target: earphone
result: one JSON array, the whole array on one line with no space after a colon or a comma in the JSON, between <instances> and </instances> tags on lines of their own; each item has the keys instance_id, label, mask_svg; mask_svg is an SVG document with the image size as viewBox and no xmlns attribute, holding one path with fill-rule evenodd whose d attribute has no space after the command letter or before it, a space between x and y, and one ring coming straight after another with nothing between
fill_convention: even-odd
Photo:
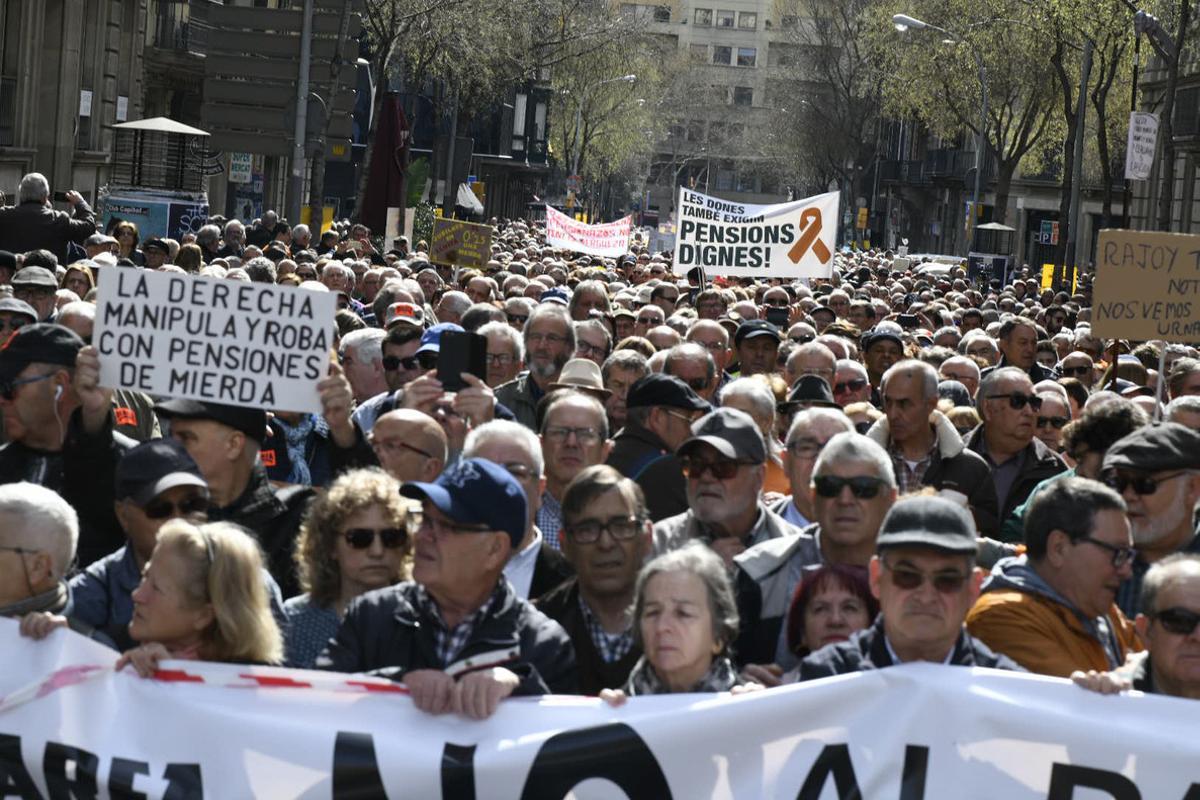
<instances>
[{"instance_id":1,"label":"earphone","mask_svg":"<svg viewBox=\"0 0 1200 800\"><path fill-rule=\"evenodd\" d=\"M55 394L55 403L60 399L63 392L63 388L60 384L60 386L56 387Z\"/></svg>"}]
</instances>

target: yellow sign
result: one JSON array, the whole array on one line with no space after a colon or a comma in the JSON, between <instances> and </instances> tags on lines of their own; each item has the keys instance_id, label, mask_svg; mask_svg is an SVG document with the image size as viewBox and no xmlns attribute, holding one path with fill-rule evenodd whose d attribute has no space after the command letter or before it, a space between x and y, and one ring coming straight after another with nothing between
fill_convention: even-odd
<instances>
[{"instance_id":1,"label":"yellow sign","mask_svg":"<svg viewBox=\"0 0 1200 800\"><path fill-rule=\"evenodd\" d=\"M433 263L454 265L464 267L483 268L491 258L490 250L492 231L491 226L438 218L434 221L431 238L430 259Z\"/></svg>"},{"instance_id":2,"label":"yellow sign","mask_svg":"<svg viewBox=\"0 0 1200 800\"><path fill-rule=\"evenodd\" d=\"M1097 269L1094 287L1092 333L1099 337L1138 340L1158 339L1186 343L1200 341L1200 236L1179 234L1122 230L1101 230L1099 236L1096 257Z\"/></svg>"},{"instance_id":3,"label":"yellow sign","mask_svg":"<svg viewBox=\"0 0 1200 800\"><path fill-rule=\"evenodd\" d=\"M865 207L860 207L858 210L856 227L861 230L865 230L867 228L868 220L868 209Z\"/></svg>"},{"instance_id":4,"label":"yellow sign","mask_svg":"<svg viewBox=\"0 0 1200 800\"><path fill-rule=\"evenodd\" d=\"M1041 289L1049 289L1053 288L1055 265L1051 264L1043 264L1042 269ZM1071 271L1071 292L1074 293L1078 283L1079 271L1076 269ZM1064 269L1070 269L1069 267Z\"/></svg>"}]
</instances>

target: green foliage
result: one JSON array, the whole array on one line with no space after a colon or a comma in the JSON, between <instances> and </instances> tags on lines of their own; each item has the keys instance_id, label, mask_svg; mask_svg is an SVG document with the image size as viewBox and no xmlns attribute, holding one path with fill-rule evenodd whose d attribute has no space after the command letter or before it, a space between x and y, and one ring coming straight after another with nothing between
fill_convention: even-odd
<instances>
[{"instance_id":1,"label":"green foliage","mask_svg":"<svg viewBox=\"0 0 1200 800\"><path fill-rule=\"evenodd\" d=\"M434 208L430 203L417 203L414 208L413 229L413 238L411 245L415 248L418 241L430 242L432 234L433 221L435 217Z\"/></svg>"},{"instance_id":2,"label":"green foliage","mask_svg":"<svg viewBox=\"0 0 1200 800\"><path fill-rule=\"evenodd\" d=\"M419 205L424 190L426 181L429 177L430 171L430 164L427 158L422 157L410 162L406 175L407 208Z\"/></svg>"}]
</instances>

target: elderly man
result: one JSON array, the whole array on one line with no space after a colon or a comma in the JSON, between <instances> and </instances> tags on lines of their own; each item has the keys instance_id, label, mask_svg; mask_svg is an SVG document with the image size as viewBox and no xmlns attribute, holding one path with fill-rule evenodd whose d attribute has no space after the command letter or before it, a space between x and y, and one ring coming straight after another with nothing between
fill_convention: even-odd
<instances>
[{"instance_id":1,"label":"elderly man","mask_svg":"<svg viewBox=\"0 0 1200 800\"><path fill-rule=\"evenodd\" d=\"M998 510L995 489L988 464L979 454L967 449L953 424L936 408L938 403L937 376L932 365L912 359L898 362L882 376L880 391L885 417L874 424L867 435L889 451L901 495L927 486L971 509L981 535L998 535Z\"/></svg>"},{"instance_id":2,"label":"elderly man","mask_svg":"<svg viewBox=\"0 0 1200 800\"><path fill-rule=\"evenodd\" d=\"M1063 439L1065 426L1071 422L1072 416L1071 404L1060 392L1047 390L1037 392L1038 396L1042 401L1042 407L1038 413L1035 430L1035 436L1053 452L1060 455L1063 451Z\"/></svg>"},{"instance_id":3,"label":"elderly man","mask_svg":"<svg viewBox=\"0 0 1200 800\"><path fill-rule=\"evenodd\" d=\"M548 389L549 385L557 381L563 367L574 352L576 343L574 328L566 309L559 305L546 303L535 308L523 330L527 369L515 379L495 389L496 400L512 411L518 421L533 430L537 430L536 415L537 404Z\"/></svg>"},{"instance_id":4,"label":"elderly man","mask_svg":"<svg viewBox=\"0 0 1200 800\"><path fill-rule=\"evenodd\" d=\"M734 354L730 346L730 336L728 331L716 321L701 319L691 325L684 338L686 342L699 344L707 350L713 358L720 380L718 388L729 379L727 372Z\"/></svg>"},{"instance_id":5,"label":"elderly man","mask_svg":"<svg viewBox=\"0 0 1200 800\"><path fill-rule=\"evenodd\" d=\"M815 519L798 537L765 541L735 558L740 625L737 650L739 659L746 664L777 665L750 672L756 679L775 684L781 671L796 664L786 642L786 616L793 595L806 567L829 563L866 567L871 558L881 521L896 499L896 483L888 456L876 443L858 433L840 432L827 441L811 471L810 483L804 488ZM812 426L831 423L819 416L807 421Z\"/></svg>"},{"instance_id":6,"label":"elderly man","mask_svg":"<svg viewBox=\"0 0 1200 800\"><path fill-rule=\"evenodd\" d=\"M541 449L545 464L546 481L537 516L537 523L550 547L561 549L559 532L562 526L560 501L567 486L583 468L604 463L612 449L606 412L601 402L593 397L575 392L568 392L551 397L544 411L540 436Z\"/></svg>"},{"instance_id":7,"label":"elderly man","mask_svg":"<svg viewBox=\"0 0 1200 800\"><path fill-rule=\"evenodd\" d=\"M954 380L962 384L973 400L978 390L980 379L980 369L978 365L973 359L963 356L955 356L945 360L938 369L938 375L941 380Z\"/></svg>"},{"instance_id":8,"label":"elderly man","mask_svg":"<svg viewBox=\"0 0 1200 800\"><path fill-rule=\"evenodd\" d=\"M1064 357L1058 367L1059 376L1065 378L1069 377L1077 379L1083 383L1085 387L1092 387L1096 382L1097 377L1092 357L1084 352L1076 350Z\"/></svg>"},{"instance_id":9,"label":"elderly man","mask_svg":"<svg viewBox=\"0 0 1200 800\"><path fill-rule=\"evenodd\" d=\"M777 501L771 508L788 522L800 529L810 525L815 515L813 510L810 481L817 457L827 442L839 433L854 431L853 422L840 411L814 406L797 412L791 421L784 443L784 450L781 456L785 473L788 477L790 494Z\"/></svg>"},{"instance_id":10,"label":"elderly man","mask_svg":"<svg viewBox=\"0 0 1200 800\"><path fill-rule=\"evenodd\" d=\"M686 479L688 510L656 523L654 533L656 553L660 554L676 549L693 540L702 541L723 557L727 564L732 567L734 557L752 546L771 539L795 535L799 531L765 506L761 496L765 476L767 453L765 441L757 423L745 412L730 407L711 411L691 426L692 435L676 450Z\"/></svg>"},{"instance_id":11,"label":"elderly man","mask_svg":"<svg viewBox=\"0 0 1200 800\"><path fill-rule=\"evenodd\" d=\"M1102 481L1121 494L1126 504L1137 554L1130 577L1122 586L1116 602L1128 616L1138 612L1143 578L1151 565L1176 552L1200 553L1200 533L1193 513L1200 498L1200 468L1196 459L1200 449L1200 433L1177 423L1165 423L1143 427L1114 443L1104 455L1101 471Z\"/></svg>"},{"instance_id":12,"label":"elderly man","mask_svg":"<svg viewBox=\"0 0 1200 800\"><path fill-rule=\"evenodd\" d=\"M460 291L447 291L442 296L434 310L438 323L447 323L460 324L462 316L472 305L472 301L468 295Z\"/></svg>"},{"instance_id":13,"label":"elderly man","mask_svg":"<svg viewBox=\"0 0 1200 800\"><path fill-rule=\"evenodd\" d=\"M25 482L0 485L0 617L21 617L32 612L65 613L72 628L86 635L90 634L90 628L73 614L71 593L64 579L74 562L79 534L79 521L75 510L58 494L42 486Z\"/></svg>"},{"instance_id":14,"label":"elderly man","mask_svg":"<svg viewBox=\"0 0 1200 800\"><path fill-rule=\"evenodd\" d=\"M1200 359L1188 358L1179 358L1170 370L1168 376L1169 396L1171 400L1185 396L1200 395Z\"/></svg>"},{"instance_id":15,"label":"elderly man","mask_svg":"<svg viewBox=\"0 0 1200 800\"><path fill-rule=\"evenodd\" d=\"M590 359L598 366L602 366L612 351L612 337L604 323L594 318L573 323L576 336L576 346L573 357Z\"/></svg>"},{"instance_id":16,"label":"elderly man","mask_svg":"<svg viewBox=\"0 0 1200 800\"><path fill-rule=\"evenodd\" d=\"M353 423L365 433L372 429L378 416L398 406L402 388L408 383L423 375L426 370L417 354L421 347L424 330L424 311L414 303L398 302L387 306L385 313L386 336L381 343L381 364L387 389L358 405L353 411ZM337 440L336 434L335 439L339 447L349 446Z\"/></svg>"},{"instance_id":17,"label":"elderly man","mask_svg":"<svg viewBox=\"0 0 1200 800\"><path fill-rule=\"evenodd\" d=\"M832 351L823 344L816 342L809 342L794 348L788 356L785 368L784 375L788 385L792 386L803 375L817 375L833 387L837 368L837 359Z\"/></svg>"},{"instance_id":18,"label":"elderly man","mask_svg":"<svg viewBox=\"0 0 1200 800\"><path fill-rule=\"evenodd\" d=\"M635 483L605 464L585 468L572 480L563 494L562 549L575 571L575 576L538 600L538 608L562 625L571 637L576 653L581 693L595 695L605 688L621 688L641 655L633 634L631 613L638 573L652 549L652 528L641 490Z\"/></svg>"},{"instance_id":19,"label":"elderly man","mask_svg":"<svg viewBox=\"0 0 1200 800\"><path fill-rule=\"evenodd\" d=\"M1032 392L1032 382L1025 370L1015 367L1003 367L986 373L981 381L976 403L984 422L965 438L967 448L984 458L990 468L1000 515L997 520L983 520L980 527L985 532L1000 531L999 520L1005 519L1026 500L1040 482L1066 470L1063 461L1034 436L1037 412L1041 407L1041 399ZM976 506L974 510L979 516L983 508Z\"/></svg>"},{"instance_id":20,"label":"elderly man","mask_svg":"<svg viewBox=\"0 0 1200 800\"><path fill-rule=\"evenodd\" d=\"M401 493L422 503L421 525L415 537L412 581L370 592L352 601L337 635L317 660L317 667L351 673L374 672L405 683L417 708L430 714L459 713L472 718L488 718L505 696L575 692L578 686L572 642L562 627L521 599L502 576L511 555L525 537L527 521L526 495L518 480L503 467L485 459L464 459L444 472L435 483L415 482L404 484Z\"/></svg>"},{"instance_id":21,"label":"elderly man","mask_svg":"<svg viewBox=\"0 0 1200 800\"><path fill-rule=\"evenodd\" d=\"M741 377L748 377L756 374L776 372L776 359L781 339L779 329L770 323L762 320L752 320L740 324L735 332L734 341Z\"/></svg>"},{"instance_id":22,"label":"elderly man","mask_svg":"<svg viewBox=\"0 0 1200 800\"><path fill-rule=\"evenodd\" d=\"M680 460L676 457L676 451L691 435L691 424L697 417L710 410L710 406L688 386L677 378L652 371L634 383L629 390L627 400L627 423L617 435L606 463L636 482L643 489L652 520L656 521L682 513L688 508L687 493Z\"/></svg>"},{"instance_id":23,"label":"elderly man","mask_svg":"<svg viewBox=\"0 0 1200 800\"><path fill-rule=\"evenodd\" d=\"M714 403L716 390L721 378L714 360L708 350L697 343L690 342L673 346L667 353L663 373L677 377L686 383L702 398L709 403Z\"/></svg>"},{"instance_id":24,"label":"elderly man","mask_svg":"<svg viewBox=\"0 0 1200 800\"><path fill-rule=\"evenodd\" d=\"M245 252L246 232L244 224L240 220L234 219L226 223L223 230L223 245L217 254L222 258L235 257L241 258Z\"/></svg>"},{"instance_id":25,"label":"elderly man","mask_svg":"<svg viewBox=\"0 0 1200 800\"><path fill-rule=\"evenodd\" d=\"M355 401L361 403L379 394L387 392L389 388L383 366L382 342L388 337L386 331L376 328L352 331L343 337L340 345L339 360L353 390Z\"/></svg>"},{"instance_id":26,"label":"elderly man","mask_svg":"<svg viewBox=\"0 0 1200 800\"><path fill-rule=\"evenodd\" d=\"M975 565L976 539L970 515L960 506L943 498L918 496L899 500L884 519L869 568L871 591L880 600L881 612L873 625L852 635L848 641L827 645L799 662L798 679L807 680L881 668L916 661L1022 671L1019 664L995 652L965 631L964 618L978 596L983 574Z\"/></svg>"},{"instance_id":27,"label":"elderly man","mask_svg":"<svg viewBox=\"0 0 1200 800\"><path fill-rule=\"evenodd\" d=\"M7 251L19 253L42 249L48 250L56 256L60 263L68 263L69 243L80 244L96 231L94 213L81 194L73 190L66 192L66 201L73 209L72 214L54 210L51 203L50 186L45 176L39 173L29 173L22 178L18 186L16 206L0 208L0 242Z\"/></svg>"},{"instance_id":28,"label":"elderly man","mask_svg":"<svg viewBox=\"0 0 1200 800\"><path fill-rule=\"evenodd\" d=\"M1131 575L1134 552L1124 501L1114 491L1091 479L1070 477L1055 481L1034 497L1025 519L1026 555L1000 560L983 586L983 593L966 618L969 633L1033 672L1067 678L1074 670L1111 670L1124 664L1128 654L1142 649L1133 625L1113 602L1121 583Z\"/></svg>"},{"instance_id":29,"label":"elderly man","mask_svg":"<svg viewBox=\"0 0 1200 800\"><path fill-rule=\"evenodd\" d=\"M857 361L849 359L839 359L836 363L834 381L831 386L834 398L838 405L844 408L854 403L871 401L871 385L865 366Z\"/></svg>"},{"instance_id":30,"label":"elderly man","mask_svg":"<svg viewBox=\"0 0 1200 800\"><path fill-rule=\"evenodd\" d=\"M26 266L13 275L11 282L14 297L30 305L36 311L39 322L56 322L57 287L58 283L52 270L37 266Z\"/></svg>"},{"instance_id":31,"label":"elderly man","mask_svg":"<svg viewBox=\"0 0 1200 800\"><path fill-rule=\"evenodd\" d=\"M399 481L432 481L441 471L449 458L447 438L442 426L432 417L420 411L403 408L384 413L377 421L367 438L379 465L387 472ZM351 466L370 464L366 461L344 464L335 461L335 471L343 471Z\"/></svg>"},{"instance_id":32,"label":"elderly man","mask_svg":"<svg viewBox=\"0 0 1200 800\"><path fill-rule=\"evenodd\" d=\"M515 379L524 367L524 345L520 331L505 322L492 321L485 324L476 331L487 338L486 370L486 382L489 387L495 388Z\"/></svg>"},{"instance_id":33,"label":"elderly man","mask_svg":"<svg viewBox=\"0 0 1200 800\"><path fill-rule=\"evenodd\" d=\"M602 382L610 394L604 402L609 421L610 431L619 431L625 426L627 418L627 396L632 385L650 372L646 358L641 354L632 350L621 350L613 353L601 367Z\"/></svg>"},{"instance_id":34,"label":"elderly man","mask_svg":"<svg viewBox=\"0 0 1200 800\"><path fill-rule=\"evenodd\" d=\"M1034 384L1044 380L1053 380L1058 377L1052 369L1048 369L1037 362L1036 358L1039 335L1036 323L1028 318L1011 316L1003 321L998 332L999 348L1001 356L998 364L983 371L983 377L995 370L1009 366L1018 368L1026 372Z\"/></svg>"}]
</instances>

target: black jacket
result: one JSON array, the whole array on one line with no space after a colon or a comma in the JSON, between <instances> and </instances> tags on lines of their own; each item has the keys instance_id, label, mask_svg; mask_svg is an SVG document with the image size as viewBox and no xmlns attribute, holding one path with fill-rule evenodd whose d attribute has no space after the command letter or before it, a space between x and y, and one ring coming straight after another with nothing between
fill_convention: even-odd
<instances>
[{"instance_id":1,"label":"black jacket","mask_svg":"<svg viewBox=\"0 0 1200 800\"><path fill-rule=\"evenodd\" d=\"M1035 436L1026 448L1023 455L1024 460L1019 473L1014 481L998 517L990 518L985 510L972 505L981 534L987 536L1002 537L1001 521L1007 519L1017 507L1026 501L1034 489L1043 481L1067 470L1067 465ZM983 425L979 425L964 438L967 449L983 457L991 470L991 465L983 455L984 447Z\"/></svg>"},{"instance_id":2,"label":"black jacket","mask_svg":"<svg viewBox=\"0 0 1200 800\"><path fill-rule=\"evenodd\" d=\"M539 598L558 587L566 581L573 578L574 570L570 563L562 553L543 541L538 553L530 586L529 601L534 602Z\"/></svg>"},{"instance_id":3,"label":"black jacket","mask_svg":"<svg viewBox=\"0 0 1200 800\"><path fill-rule=\"evenodd\" d=\"M437 623L423 614L415 598L417 584L407 582L365 593L352 601L336 636L316 660L315 668L352 673L373 673L401 682L408 671L423 669L441 670L447 667L438 657L434 632ZM562 627L516 595L506 580L500 580L496 604L491 612L477 623L456 658L460 660L498 650L518 649L517 661L503 665L522 679L516 695L571 694L577 692L577 674L574 651L569 637Z\"/></svg>"},{"instance_id":4,"label":"black jacket","mask_svg":"<svg viewBox=\"0 0 1200 800\"><path fill-rule=\"evenodd\" d=\"M655 522L680 514L688 510L686 484L679 459L656 434L642 426L630 422L616 435L613 446L606 463L637 483L643 490L651 519Z\"/></svg>"},{"instance_id":5,"label":"black jacket","mask_svg":"<svg viewBox=\"0 0 1200 800\"><path fill-rule=\"evenodd\" d=\"M84 201L75 207L73 215L49 207L37 202L26 202L15 206L0 208L0 248L15 253L23 253L38 249L45 249L55 254L61 264L68 264L68 242L80 243L96 231L94 212Z\"/></svg>"},{"instance_id":6,"label":"black jacket","mask_svg":"<svg viewBox=\"0 0 1200 800\"><path fill-rule=\"evenodd\" d=\"M604 688L621 688L627 680L631 671L641 655L641 649L635 645L621 660L610 663L604 661L595 646L580 607L578 581L572 578L536 602L539 610L560 624L571 638L575 651L579 677L579 691L586 695L596 695Z\"/></svg>"},{"instance_id":7,"label":"black jacket","mask_svg":"<svg viewBox=\"0 0 1200 800\"><path fill-rule=\"evenodd\" d=\"M256 536L264 552L267 568L278 584L285 600L300 593L293 557L294 544L303 516L314 493L310 487L295 486L277 490L272 487L262 466L257 464L244 491L234 502L224 508L210 507L208 517L210 521L229 521L245 527Z\"/></svg>"},{"instance_id":8,"label":"black jacket","mask_svg":"<svg viewBox=\"0 0 1200 800\"><path fill-rule=\"evenodd\" d=\"M894 665L885 640L883 618L881 614L872 625L853 634L848 641L828 645L812 653L801 661L798 671L800 682L838 675L889 667ZM1010 670L1025 672L1022 667L1004 655L995 653L979 640L974 638L963 628L955 645L949 664L959 666L968 666Z\"/></svg>"}]
</instances>

